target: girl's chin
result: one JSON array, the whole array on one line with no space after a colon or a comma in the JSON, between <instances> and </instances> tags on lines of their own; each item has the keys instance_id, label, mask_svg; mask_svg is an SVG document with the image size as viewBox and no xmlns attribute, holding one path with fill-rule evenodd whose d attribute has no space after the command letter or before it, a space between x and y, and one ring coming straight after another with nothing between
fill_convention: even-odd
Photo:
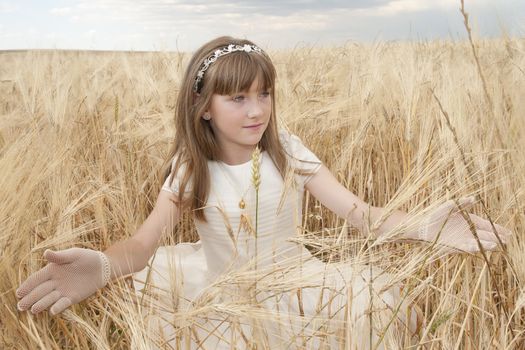
<instances>
[{"instance_id":1,"label":"girl's chin","mask_svg":"<svg viewBox=\"0 0 525 350\"><path fill-rule=\"evenodd\" d=\"M262 132L260 135L259 135L255 138L254 139L254 145L255 145L259 144L262 138L263 134Z\"/></svg>"},{"instance_id":2,"label":"girl's chin","mask_svg":"<svg viewBox=\"0 0 525 350\"><path fill-rule=\"evenodd\" d=\"M249 130L249 135L247 135L250 140L254 140L253 141L255 144L259 142L262 138L264 134L265 130L261 129L259 130Z\"/></svg>"}]
</instances>

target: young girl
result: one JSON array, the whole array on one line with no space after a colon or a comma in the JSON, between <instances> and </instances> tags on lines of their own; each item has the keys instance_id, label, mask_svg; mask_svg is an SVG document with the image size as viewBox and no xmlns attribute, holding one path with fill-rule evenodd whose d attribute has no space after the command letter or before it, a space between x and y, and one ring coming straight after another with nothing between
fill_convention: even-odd
<instances>
[{"instance_id":1,"label":"young girl","mask_svg":"<svg viewBox=\"0 0 525 350\"><path fill-rule=\"evenodd\" d=\"M177 100L175 145L169 159L172 165L153 210L143 224L131 238L114 244L104 252L76 248L44 252L48 265L31 275L17 290L18 308L36 313L49 309L52 316L90 296L112 279L133 273L137 292L143 302L152 296L148 319L152 339L162 338L165 346L189 345L193 348L248 348L254 345L276 348L319 348L324 345L335 348L344 342L359 348L387 345L402 333L414 334L420 321L400 295L400 287L389 282L388 275L370 267L357 269L347 263L325 263L315 257L302 245L294 241L302 222L302 201L305 188L324 205L353 226L377 237L385 235L411 219L399 210L384 219L384 208L370 206L343 187L311 151L295 136L279 130L275 106L275 69L268 55L251 41L221 37L204 44L194 55L188 65ZM407 227L400 238L433 241L449 247L471 252L483 249L494 249L511 234L508 230L464 211L474 202L472 197L447 202L427 215L415 229ZM157 248L163 232L171 233L185 210L192 212L200 239L196 242Z\"/></svg>"}]
</instances>

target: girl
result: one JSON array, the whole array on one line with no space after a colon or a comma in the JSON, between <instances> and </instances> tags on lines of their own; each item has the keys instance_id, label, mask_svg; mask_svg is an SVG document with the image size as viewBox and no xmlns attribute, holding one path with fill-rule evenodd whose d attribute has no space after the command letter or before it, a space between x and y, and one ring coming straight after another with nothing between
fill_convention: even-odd
<instances>
[{"instance_id":1,"label":"girl","mask_svg":"<svg viewBox=\"0 0 525 350\"><path fill-rule=\"evenodd\" d=\"M248 348L254 345L277 348L294 347L320 348L323 344L334 348L343 342L359 348L386 346L400 338L399 332L414 334L421 321L400 295L400 286L391 284L388 275L370 267L359 269L347 263L323 263L293 239L302 221L301 205L305 189L328 208L363 232L383 237L411 219L400 210L384 218L385 209L370 206L343 187L311 151L295 136L279 130L275 106L275 69L268 55L251 41L220 36L197 50L188 65L177 100L175 144L170 156L171 170L165 180L153 210L143 224L131 238L114 244L104 252L75 248L55 252L47 250L44 255L49 264L29 277L17 290L18 308L36 313L48 309L54 315L90 296L114 278L133 273L137 292L143 303L150 299L148 325L156 344L175 346L182 344L206 348ZM471 197L447 202L428 214L413 230L408 224L399 238L433 241L452 248L473 252L480 248L495 249L498 242L505 242L510 234L509 230L463 211L474 202ZM163 232L172 232L185 209L193 214L200 241L157 248Z\"/></svg>"}]
</instances>

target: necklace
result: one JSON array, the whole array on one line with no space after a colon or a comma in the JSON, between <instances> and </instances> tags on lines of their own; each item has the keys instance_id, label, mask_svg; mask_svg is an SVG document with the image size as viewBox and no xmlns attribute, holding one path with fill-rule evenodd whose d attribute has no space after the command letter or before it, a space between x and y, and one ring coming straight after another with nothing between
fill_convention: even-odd
<instances>
[{"instance_id":1,"label":"necklace","mask_svg":"<svg viewBox=\"0 0 525 350\"><path fill-rule=\"evenodd\" d=\"M246 208L246 203L244 199L246 196L251 186L250 185L252 184L248 183L248 185L244 191L241 195L238 189L238 186L235 186L231 177L225 169L223 163L220 161L216 162L219 166L219 168L223 175L226 179L230 185L240 197L240 201L238 202L238 206L241 210Z\"/></svg>"}]
</instances>

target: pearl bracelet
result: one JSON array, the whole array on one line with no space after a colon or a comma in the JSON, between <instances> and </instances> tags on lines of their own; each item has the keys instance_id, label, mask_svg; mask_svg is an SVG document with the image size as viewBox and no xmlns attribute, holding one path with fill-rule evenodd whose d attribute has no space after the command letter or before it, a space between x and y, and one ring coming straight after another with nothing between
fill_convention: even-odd
<instances>
[{"instance_id":1,"label":"pearl bracelet","mask_svg":"<svg viewBox=\"0 0 525 350\"><path fill-rule=\"evenodd\" d=\"M111 267L110 262L108 258L104 253L99 251L99 256L101 261L102 267L102 274L104 286L110 282L111 276Z\"/></svg>"}]
</instances>

